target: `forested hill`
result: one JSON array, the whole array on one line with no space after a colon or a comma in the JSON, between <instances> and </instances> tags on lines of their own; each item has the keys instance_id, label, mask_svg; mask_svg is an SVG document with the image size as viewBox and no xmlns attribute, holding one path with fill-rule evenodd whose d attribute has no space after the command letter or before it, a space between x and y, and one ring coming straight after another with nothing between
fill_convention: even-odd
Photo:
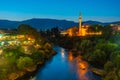
<instances>
[{"instance_id":1,"label":"forested hill","mask_svg":"<svg viewBox=\"0 0 120 80\"><path fill-rule=\"evenodd\" d=\"M62 29L66 29L73 26L78 26L78 23L73 21L62 20L52 19L46 19L36 18L32 18L34 19L30 19L22 21L16 21L4 20L0 20L0 28L8 28L6 29L12 28L16 28L21 24L28 24L33 27L39 30L42 29L43 30L50 29L54 27L58 27ZM120 24L120 21L107 23L104 23L96 21L92 21L88 20L90 21L84 21L83 24L98 24L107 25L112 23L119 24Z\"/></svg>"}]
</instances>

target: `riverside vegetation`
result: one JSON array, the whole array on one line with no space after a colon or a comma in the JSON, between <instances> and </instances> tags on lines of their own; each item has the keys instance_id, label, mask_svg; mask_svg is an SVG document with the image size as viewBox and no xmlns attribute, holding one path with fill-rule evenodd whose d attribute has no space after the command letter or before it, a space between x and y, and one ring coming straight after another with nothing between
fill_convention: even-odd
<instances>
[{"instance_id":1,"label":"riverside vegetation","mask_svg":"<svg viewBox=\"0 0 120 80\"><path fill-rule=\"evenodd\" d=\"M92 67L99 68L97 69L93 69L97 71L94 71L100 73L100 75L102 78L102 80L119 80L120 78L120 40L120 33L118 32L114 32L111 26L107 25L109 26L96 25L92 25L90 30L97 31L96 29L100 28L103 34L99 36L91 36L79 37L75 36L71 37L67 36L61 36L59 33L59 29L56 27L50 30L47 30L45 33L41 31L41 34L44 34L44 36L56 45L58 45L68 49L74 52L75 55L82 55L84 60L88 61L91 65ZM102 70L102 73L99 72L99 69ZM57 30L57 34L55 33Z\"/></svg>"},{"instance_id":2,"label":"riverside vegetation","mask_svg":"<svg viewBox=\"0 0 120 80\"><path fill-rule=\"evenodd\" d=\"M1 46L0 65L0 80L15 80L21 77L22 77L28 73L35 71L37 67L37 65L41 65L47 60L55 54L55 52L52 48L52 44L50 43L42 37L40 35L37 31L37 30L28 25L23 24L19 26L17 30L18 31L17 35L29 35L33 40L34 38L34 42L31 45L31 42L27 44L21 44L25 42L23 41L28 41L28 42L30 41L26 40L26 38L19 41L21 42L17 45L18 44L10 45L6 44L6 45ZM7 41L6 42L7 44Z\"/></svg>"}]
</instances>

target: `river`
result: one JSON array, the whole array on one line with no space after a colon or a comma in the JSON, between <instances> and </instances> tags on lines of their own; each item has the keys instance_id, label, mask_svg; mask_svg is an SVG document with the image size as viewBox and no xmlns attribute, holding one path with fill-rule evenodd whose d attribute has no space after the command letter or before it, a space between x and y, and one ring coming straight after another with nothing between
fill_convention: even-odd
<instances>
[{"instance_id":1,"label":"river","mask_svg":"<svg viewBox=\"0 0 120 80\"><path fill-rule=\"evenodd\" d=\"M47 62L46 63L43 67L44 68L39 69L39 70L35 76L30 80L101 80L99 76L94 75L91 71L88 63L87 62L82 60L81 57L82 56L75 57L71 54L73 53L66 50L63 48L57 46L55 47L54 48L54 49L58 54L55 55L52 59Z\"/></svg>"}]
</instances>

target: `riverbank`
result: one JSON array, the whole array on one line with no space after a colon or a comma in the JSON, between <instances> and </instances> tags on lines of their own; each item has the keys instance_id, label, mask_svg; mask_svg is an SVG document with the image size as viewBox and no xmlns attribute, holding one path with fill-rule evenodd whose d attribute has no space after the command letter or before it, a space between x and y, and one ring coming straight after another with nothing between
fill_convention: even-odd
<instances>
[{"instance_id":1,"label":"riverbank","mask_svg":"<svg viewBox=\"0 0 120 80\"><path fill-rule=\"evenodd\" d=\"M103 69L100 69L96 67L91 67L91 69L92 73L93 73L99 76L103 76L105 72ZM76 55L75 53L77 53L77 55L80 55L81 55L81 52L79 51L73 50L69 50L72 51L73 55ZM83 60L89 63L90 65L91 63L89 61L85 60L83 59L85 58L82 58Z\"/></svg>"},{"instance_id":2,"label":"riverbank","mask_svg":"<svg viewBox=\"0 0 120 80\"><path fill-rule=\"evenodd\" d=\"M28 79L33 76L34 76L37 71L41 68L42 68L43 65L55 55L58 53L54 52L53 51L52 55L47 58L46 58L44 62L40 61L35 64L37 65L34 65L23 70L17 71L12 73L8 75L8 79L11 80L24 80Z\"/></svg>"},{"instance_id":3,"label":"riverbank","mask_svg":"<svg viewBox=\"0 0 120 80\"><path fill-rule=\"evenodd\" d=\"M100 69L96 67L91 67L92 74L93 72L94 74L99 76L103 76L105 72L103 69ZM71 53L75 56L78 56L82 54L81 51L77 51L76 49L68 49L68 51L73 52ZM92 64L85 59L85 60L84 59L84 58L81 57L83 60L87 62L90 64Z\"/></svg>"},{"instance_id":4,"label":"riverbank","mask_svg":"<svg viewBox=\"0 0 120 80\"><path fill-rule=\"evenodd\" d=\"M104 72L105 74L104 70L96 68L91 68L91 71L95 74L101 76L103 76Z\"/></svg>"}]
</instances>

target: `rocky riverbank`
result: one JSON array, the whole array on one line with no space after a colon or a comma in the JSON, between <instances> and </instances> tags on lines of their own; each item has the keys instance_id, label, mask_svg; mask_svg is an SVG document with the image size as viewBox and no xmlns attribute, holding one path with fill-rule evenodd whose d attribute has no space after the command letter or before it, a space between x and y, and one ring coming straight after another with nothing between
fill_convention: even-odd
<instances>
[{"instance_id":1,"label":"rocky riverbank","mask_svg":"<svg viewBox=\"0 0 120 80\"><path fill-rule=\"evenodd\" d=\"M8 78L6 79L11 80L24 80L24 77L26 79L27 77L27 79L31 77L29 76L32 76L36 73L39 68L43 66L45 62L52 58L55 54L58 54L55 52L53 53L52 54L52 55L43 62L39 61L38 63L37 61L37 64L26 68L23 70L19 70L8 75L7 76Z\"/></svg>"},{"instance_id":2,"label":"rocky riverbank","mask_svg":"<svg viewBox=\"0 0 120 80\"><path fill-rule=\"evenodd\" d=\"M105 74L104 70L96 68L91 68L91 71L95 74L100 75L98 76L103 76L104 72Z\"/></svg>"}]
</instances>

